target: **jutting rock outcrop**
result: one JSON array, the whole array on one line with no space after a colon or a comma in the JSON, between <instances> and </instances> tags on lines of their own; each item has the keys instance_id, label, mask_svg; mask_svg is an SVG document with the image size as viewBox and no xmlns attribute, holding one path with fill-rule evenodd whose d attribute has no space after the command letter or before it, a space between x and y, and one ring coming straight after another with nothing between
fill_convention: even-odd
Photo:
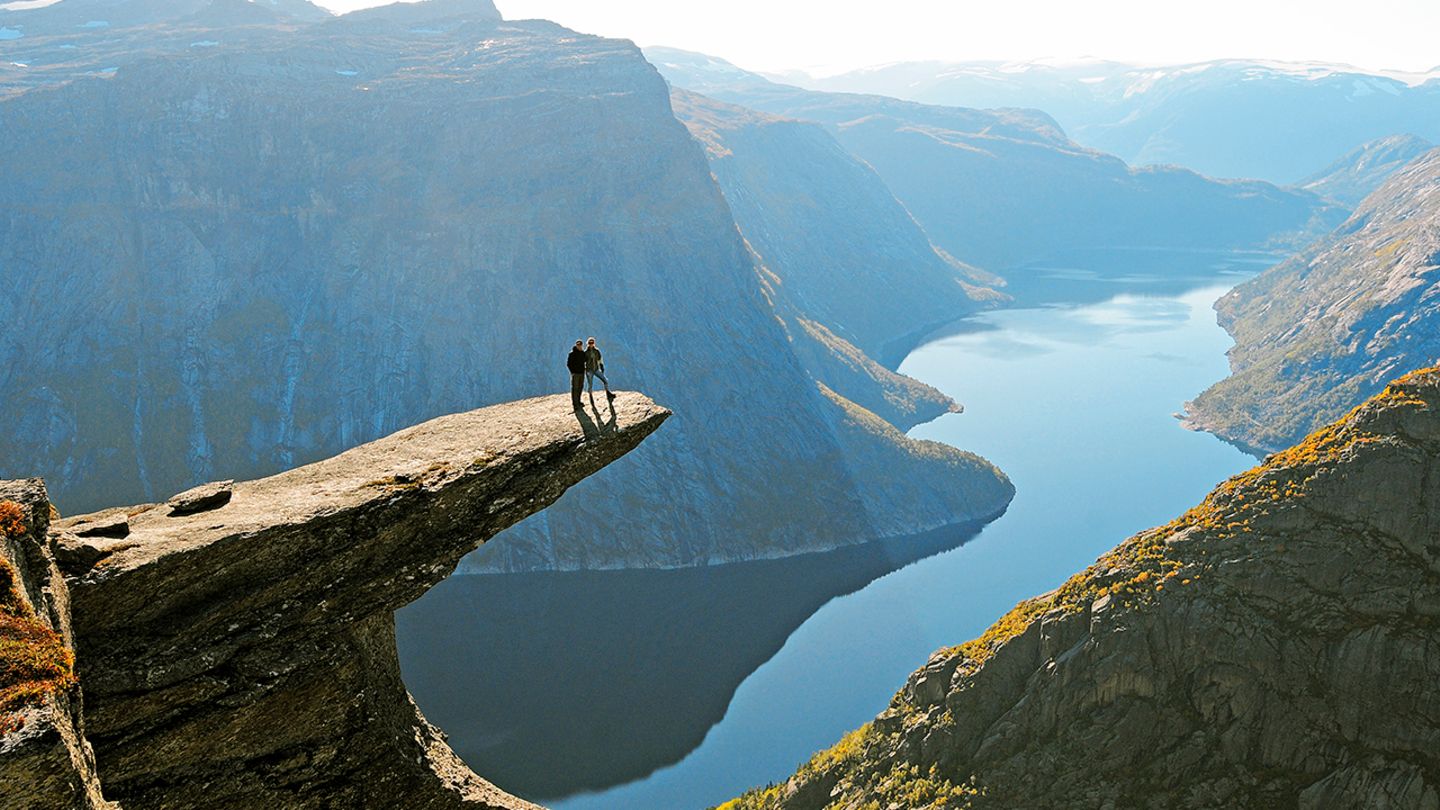
<instances>
[{"instance_id":1,"label":"jutting rock outcrop","mask_svg":"<svg viewBox=\"0 0 1440 810\"><path fill-rule=\"evenodd\" d=\"M1345 418L1218 487L1204 502L1170 524L1138 534L1051 593L1023 602L977 639L937 653L916 673L877 719L805 764L788 782L748 793L727 808L1207 808L1230 807L1347 808L1433 808L1440 805L1440 523L1440 367L1402 377Z\"/></svg>"},{"instance_id":2,"label":"jutting rock outcrop","mask_svg":"<svg viewBox=\"0 0 1440 810\"><path fill-rule=\"evenodd\" d=\"M463 556L506 527L554 502L568 487L631 451L670 414L639 394L621 393L610 411L573 413L567 396L539 398L439 418L313 464L260 480L218 485L161 503L59 521L48 540L68 583L76 674L85 697L85 732L93 745L106 795L127 808L534 807L490 785L469 770L420 714L401 681L394 639L394 612L449 575Z\"/></svg>"}]
</instances>

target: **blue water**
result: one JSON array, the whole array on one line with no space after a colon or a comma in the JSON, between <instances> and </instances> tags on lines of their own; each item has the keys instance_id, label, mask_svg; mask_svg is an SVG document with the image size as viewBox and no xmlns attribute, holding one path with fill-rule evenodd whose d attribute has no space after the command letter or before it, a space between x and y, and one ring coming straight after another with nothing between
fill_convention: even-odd
<instances>
[{"instance_id":1,"label":"blue water","mask_svg":"<svg viewBox=\"0 0 1440 810\"><path fill-rule=\"evenodd\" d=\"M707 807L758 784L785 779L802 760L878 714L907 676L937 648L975 637L1019 599L1052 589L1130 534L1174 517L1228 476L1254 465L1254 460L1212 437L1183 430L1173 416L1187 399L1227 373L1224 353L1231 341L1216 325L1211 304L1231 286L1229 282L1174 296L1122 295L1095 305L1000 311L973 318L967 332L931 342L910 354L900 371L934 385L964 403L966 411L917 428L911 434L973 450L993 460L1012 477L1019 493L1007 514L966 545L898 570L824 606L792 635L777 655L742 682L723 720L685 760L636 783L552 803L556 810Z\"/></svg>"},{"instance_id":2,"label":"blue water","mask_svg":"<svg viewBox=\"0 0 1440 810\"><path fill-rule=\"evenodd\" d=\"M702 808L788 775L810 755L878 714L907 676L935 650L976 636L1018 600L1052 589L1133 532L1170 520L1254 460L1212 437L1184 430L1173 416L1187 400L1227 373L1228 337L1216 326L1211 304L1242 277L1215 273L1205 285L1182 292L1142 287L1147 294L1096 295L1097 303L1012 309L975 316L909 354L900 370L934 385L964 404L967 411L915 428L912 435L968 448L993 460L1011 476L1019 492L1007 514L976 535L962 534L908 556L895 545L688 572L613 572L453 578L399 617L406 679L429 718L448 731L472 766L501 785L560 810ZM468 638L486 654L425 665L445 639ZM539 622L571 634L552 643L533 632ZM581 742L562 754L552 742L573 737ZM578 785L604 788L574 796Z\"/></svg>"}]
</instances>

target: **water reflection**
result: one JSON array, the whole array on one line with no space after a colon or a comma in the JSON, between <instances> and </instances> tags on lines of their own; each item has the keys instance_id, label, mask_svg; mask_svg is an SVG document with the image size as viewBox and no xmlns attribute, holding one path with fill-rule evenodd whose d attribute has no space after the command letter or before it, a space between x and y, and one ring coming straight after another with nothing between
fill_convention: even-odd
<instances>
[{"instance_id":1,"label":"water reflection","mask_svg":"<svg viewBox=\"0 0 1440 810\"><path fill-rule=\"evenodd\" d=\"M1018 600L1049 590L1133 532L1168 521L1253 460L1208 435L1185 432L1171 414L1225 372L1229 338L1216 325L1211 303L1263 260L1241 255L1228 264L1217 254L1150 257L1153 273L1136 283L1136 252L1114 257L1115 273L1070 274L1029 306L983 313L929 336L901 368L966 404L965 414L948 415L911 432L986 455L1009 474L1019 490L1009 512L963 546L969 533L794 559L695 571L547 574L452 578L398 617L405 677L426 712L477 770L502 786L561 810L702 808L788 774L808 756L874 716L932 650L974 637Z\"/></svg>"},{"instance_id":2,"label":"water reflection","mask_svg":"<svg viewBox=\"0 0 1440 810\"><path fill-rule=\"evenodd\" d=\"M1099 303L1117 295L1133 294L1156 298L1180 295L1198 288L1227 282L1232 286L1286 258L1286 254L1263 251L1182 251L1136 248L1127 250L1101 249L1072 251L1047 260L1011 269L1003 274L1009 283L1006 291L1016 299L1017 306L1067 305Z\"/></svg>"},{"instance_id":3,"label":"water reflection","mask_svg":"<svg viewBox=\"0 0 1440 810\"><path fill-rule=\"evenodd\" d=\"M429 719L448 733L452 746L475 770L507 790L540 801L641 778L689 753L722 717L739 683L780 649L790 634L831 598L856 591L877 578L923 558L956 547L977 533L978 526L959 526L915 537L794 558L676 571L565 572L452 577L396 616L404 679Z\"/></svg>"}]
</instances>

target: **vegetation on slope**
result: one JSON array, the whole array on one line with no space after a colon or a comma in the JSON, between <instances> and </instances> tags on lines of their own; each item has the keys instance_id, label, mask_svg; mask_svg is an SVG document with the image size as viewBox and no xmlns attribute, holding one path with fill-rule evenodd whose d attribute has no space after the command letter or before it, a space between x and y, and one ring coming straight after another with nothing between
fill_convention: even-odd
<instances>
[{"instance_id":1,"label":"vegetation on slope","mask_svg":"<svg viewBox=\"0 0 1440 810\"><path fill-rule=\"evenodd\" d=\"M1440 332L1435 328L1440 306L1440 193L1440 148L1405 166L1364 202L1345 225L1304 252L1234 289L1216 304L1221 323L1237 340L1229 354L1233 372L1187 405L1188 424L1223 437L1258 454L1289 446L1378 391L1394 376L1432 364L1440 354Z\"/></svg>"},{"instance_id":2,"label":"vegetation on slope","mask_svg":"<svg viewBox=\"0 0 1440 810\"><path fill-rule=\"evenodd\" d=\"M20 729L24 723L21 710L41 703L49 695L75 684L73 653L67 648L59 634L39 621L30 605L21 593L18 572L9 561L0 556L0 736ZM19 538L27 532L24 510L18 503L0 500L0 539Z\"/></svg>"}]
</instances>

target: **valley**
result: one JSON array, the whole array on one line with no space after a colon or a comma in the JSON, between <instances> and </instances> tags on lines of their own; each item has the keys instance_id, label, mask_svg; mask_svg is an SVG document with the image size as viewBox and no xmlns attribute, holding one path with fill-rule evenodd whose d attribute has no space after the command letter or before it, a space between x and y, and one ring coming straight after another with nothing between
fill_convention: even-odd
<instances>
[{"instance_id":1,"label":"valley","mask_svg":"<svg viewBox=\"0 0 1440 810\"><path fill-rule=\"evenodd\" d=\"M797 762L874 716L909 671L935 648L975 634L1018 599L1051 588L1123 536L1181 511L1220 479L1249 466L1248 457L1210 436L1184 431L1171 415L1195 389L1224 371L1228 339L1215 323L1210 303L1253 271L1245 256L1209 256L1207 274L1170 293L1098 279L1087 282L1100 302L1011 309L968 317L909 355L900 369L968 402L966 414L945 416L911 430L913 435L976 448L1005 466L1017 483L1017 498L1003 517L978 532L910 539L768 563L747 563L693 571L455 577L398 616L402 667L421 707L473 767L510 791L561 810L700 807L788 774ZM1134 258L1122 253L1109 257L1110 273L1161 279L1195 269L1192 256ZM442 666L426 653L456 638L475 639L457 667ZM562 698L534 686L560 672L575 681ZM483 651L499 648L525 651L514 659L497 660ZM535 622L555 627L556 638L533 636Z\"/></svg>"},{"instance_id":2,"label":"valley","mask_svg":"<svg viewBox=\"0 0 1440 810\"><path fill-rule=\"evenodd\" d=\"M713 53L739 11L708 17L706 36L650 39L660 12L598 35L516 13L506 0L327 0L30 0L0 4L0 596L0 810L140 810L166 807L585 810L899 810L1055 808L1375 807L1432 810L1440 805L1436 654L1440 372L1440 72L1262 58L1132 63L1087 58L949 61L918 56L857 69L752 71ZM593 335L604 353L605 393L565 399L567 347ZM810 27L779 49L793 61L823 40ZM867 38L914 10L888 10ZM763 40L750 20L738 53ZM957 35L986 38L978 15Z\"/></svg>"}]
</instances>

